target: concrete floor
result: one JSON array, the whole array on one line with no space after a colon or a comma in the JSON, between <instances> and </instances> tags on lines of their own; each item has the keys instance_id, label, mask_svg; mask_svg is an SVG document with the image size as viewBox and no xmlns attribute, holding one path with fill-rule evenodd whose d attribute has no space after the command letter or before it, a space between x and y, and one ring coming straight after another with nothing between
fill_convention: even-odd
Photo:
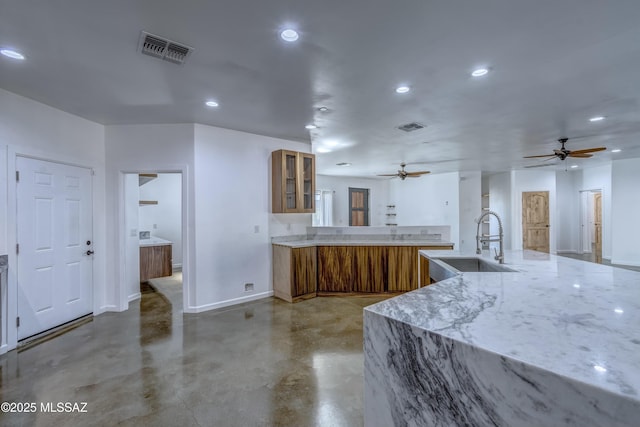
<instances>
[{"instance_id":1,"label":"concrete floor","mask_svg":"<svg viewBox=\"0 0 640 427\"><path fill-rule=\"evenodd\" d=\"M156 292L144 292L140 301L132 302L128 311L123 313L106 313L65 334L20 352L13 351L0 358L0 402L35 402L39 410L42 402L86 402L87 413L0 413L0 426L286 426L358 426L363 424L363 361L362 308L383 299L376 297L325 297L291 304L272 298L216 311L182 316L179 292L166 292L166 296Z\"/></svg>"}]
</instances>

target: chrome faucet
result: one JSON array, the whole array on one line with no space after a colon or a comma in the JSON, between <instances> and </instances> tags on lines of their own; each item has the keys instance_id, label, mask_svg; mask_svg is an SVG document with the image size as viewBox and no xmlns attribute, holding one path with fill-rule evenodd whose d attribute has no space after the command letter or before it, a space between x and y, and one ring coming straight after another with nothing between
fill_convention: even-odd
<instances>
[{"instance_id":1,"label":"chrome faucet","mask_svg":"<svg viewBox=\"0 0 640 427\"><path fill-rule=\"evenodd\" d=\"M504 264L503 232L503 228L501 220L499 216L495 212L491 211L485 211L477 220L477 233L476 237L477 245L476 254L482 254L481 246L483 242L499 242L499 254L495 255L494 259L498 260L500 264ZM499 227L499 235L494 235L482 236L480 233L480 225L483 219L488 215L492 215L496 217Z\"/></svg>"}]
</instances>

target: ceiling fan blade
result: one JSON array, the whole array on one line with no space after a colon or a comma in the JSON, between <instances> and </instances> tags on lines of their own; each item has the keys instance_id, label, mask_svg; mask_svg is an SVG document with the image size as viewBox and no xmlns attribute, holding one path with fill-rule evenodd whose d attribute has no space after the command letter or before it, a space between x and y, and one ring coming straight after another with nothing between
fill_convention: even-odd
<instances>
[{"instance_id":1,"label":"ceiling fan blade","mask_svg":"<svg viewBox=\"0 0 640 427\"><path fill-rule=\"evenodd\" d=\"M522 158L542 158L547 157L551 158L556 156L556 154L552 154L548 155L542 155L526 156Z\"/></svg>"},{"instance_id":2,"label":"ceiling fan blade","mask_svg":"<svg viewBox=\"0 0 640 427\"><path fill-rule=\"evenodd\" d=\"M415 172L407 172L407 176L418 176L431 173L429 172L431 171L419 171Z\"/></svg>"},{"instance_id":3,"label":"ceiling fan blade","mask_svg":"<svg viewBox=\"0 0 640 427\"><path fill-rule=\"evenodd\" d=\"M379 174L376 176L382 176L393 177L400 176L397 173L395 174Z\"/></svg>"},{"instance_id":4,"label":"ceiling fan blade","mask_svg":"<svg viewBox=\"0 0 640 427\"><path fill-rule=\"evenodd\" d=\"M588 158L592 157L592 154L582 153L576 153L572 152L568 154L568 157L579 158Z\"/></svg>"},{"instance_id":5,"label":"ceiling fan blade","mask_svg":"<svg viewBox=\"0 0 640 427\"><path fill-rule=\"evenodd\" d=\"M606 147L596 147L598 148L593 148L578 150L571 150L570 155L577 154L583 154L597 152L601 151L606 150Z\"/></svg>"}]
</instances>

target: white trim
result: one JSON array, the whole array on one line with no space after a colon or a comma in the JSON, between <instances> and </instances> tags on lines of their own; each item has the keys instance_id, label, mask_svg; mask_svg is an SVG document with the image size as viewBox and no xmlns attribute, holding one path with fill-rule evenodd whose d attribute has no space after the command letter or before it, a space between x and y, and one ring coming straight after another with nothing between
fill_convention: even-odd
<instances>
[{"instance_id":1,"label":"white trim","mask_svg":"<svg viewBox=\"0 0 640 427\"><path fill-rule=\"evenodd\" d=\"M7 353L9 350L9 346L7 344L3 344L5 345L0 346L0 355Z\"/></svg>"},{"instance_id":2,"label":"white trim","mask_svg":"<svg viewBox=\"0 0 640 427\"><path fill-rule=\"evenodd\" d=\"M565 250L556 250L556 253L559 254L575 254L579 253L575 250L572 250L569 249Z\"/></svg>"},{"instance_id":3,"label":"white trim","mask_svg":"<svg viewBox=\"0 0 640 427\"><path fill-rule=\"evenodd\" d=\"M615 262L613 261L610 262L615 266L625 266L640 267L640 262L639 264L637 260L628 260L630 261L624 260L620 260L616 259Z\"/></svg>"},{"instance_id":4,"label":"white trim","mask_svg":"<svg viewBox=\"0 0 640 427\"><path fill-rule=\"evenodd\" d=\"M173 264L172 267L173 273L180 272L182 271L182 263L175 263L177 264Z\"/></svg>"},{"instance_id":5,"label":"white trim","mask_svg":"<svg viewBox=\"0 0 640 427\"><path fill-rule=\"evenodd\" d=\"M235 305L256 300L267 298L274 296L274 292L272 290L270 291L264 292L243 297L236 298L218 302L194 307L190 307L184 310L185 313L190 313L194 314L203 312Z\"/></svg>"},{"instance_id":6,"label":"white trim","mask_svg":"<svg viewBox=\"0 0 640 427\"><path fill-rule=\"evenodd\" d=\"M120 312L124 310L119 310L117 306L115 305L105 305L100 307L101 313L110 312ZM94 318L96 314L94 312Z\"/></svg>"},{"instance_id":7,"label":"white trim","mask_svg":"<svg viewBox=\"0 0 640 427\"><path fill-rule=\"evenodd\" d=\"M141 298L141 294L142 293L139 292L129 295L128 300L128 302L130 302Z\"/></svg>"}]
</instances>

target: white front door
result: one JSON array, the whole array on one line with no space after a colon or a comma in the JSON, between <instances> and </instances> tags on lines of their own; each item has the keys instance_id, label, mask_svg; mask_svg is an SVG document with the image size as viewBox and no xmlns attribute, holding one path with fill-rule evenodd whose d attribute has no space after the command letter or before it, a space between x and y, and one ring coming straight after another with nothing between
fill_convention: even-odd
<instances>
[{"instance_id":1,"label":"white front door","mask_svg":"<svg viewBox=\"0 0 640 427\"><path fill-rule=\"evenodd\" d=\"M17 157L17 169L19 176L17 187L17 221L18 263L17 268L19 325L18 330L18 339L23 339L91 313L92 309L92 206L91 173L90 169L21 157Z\"/></svg>"}]
</instances>

